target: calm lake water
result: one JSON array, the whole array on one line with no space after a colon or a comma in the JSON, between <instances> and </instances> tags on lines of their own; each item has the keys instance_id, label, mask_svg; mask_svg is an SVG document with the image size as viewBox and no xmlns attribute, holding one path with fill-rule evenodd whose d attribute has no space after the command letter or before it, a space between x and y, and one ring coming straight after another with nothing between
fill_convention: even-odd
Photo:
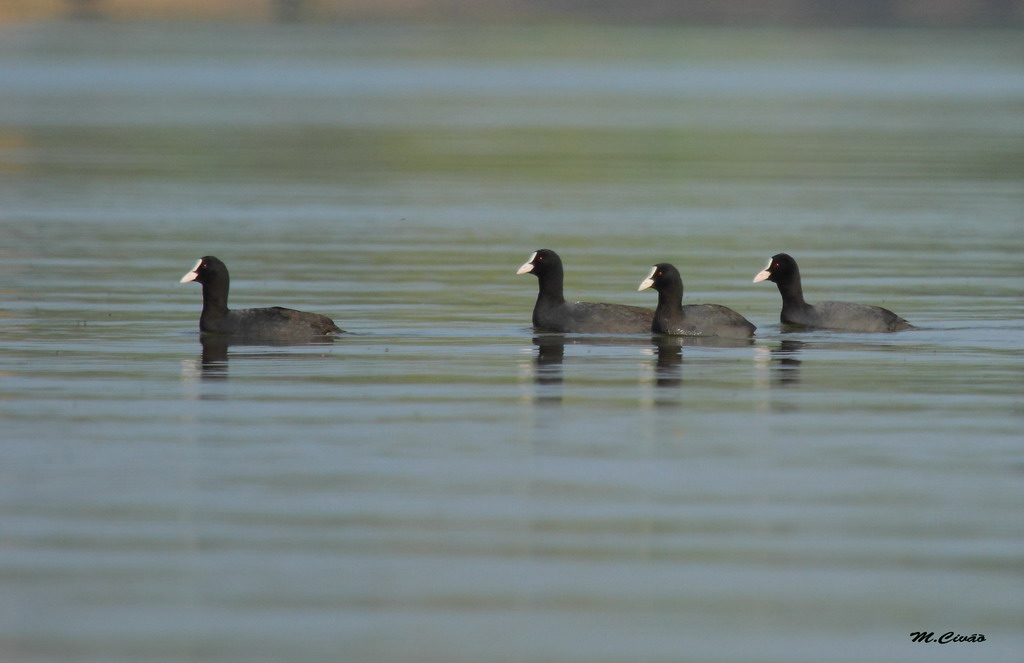
<instances>
[{"instance_id":1,"label":"calm lake water","mask_svg":"<svg viewBox=\"0 0 1024 663\"><path fill-rule=\"evenodd\" d=\"M1024 649L1024 131L1024 38L1004 32L813 32L647 28L215 27L88 23L0 27L0 524L0 659L14 661L666 661L752 662L1017 660ZM646 337L538 336L528 326L537 282L513 271L541 246L562 253L569 297L654 306L655 296L635 289L654 262L673 261L682 271L689 301L728 304L760 327L752 345L660 344ZM234 306L286 305L328 314L351 333L326 346L202 348L197 331L200 287L177 281L205 253L220 256L232 270ZM783 333L775 286L750 280L780 250L799 259L809 300L839 299L886 305L921 327L899 334ZM910 633L985 634L985 643L914 644Z\"/></svg>"}]
</instances>

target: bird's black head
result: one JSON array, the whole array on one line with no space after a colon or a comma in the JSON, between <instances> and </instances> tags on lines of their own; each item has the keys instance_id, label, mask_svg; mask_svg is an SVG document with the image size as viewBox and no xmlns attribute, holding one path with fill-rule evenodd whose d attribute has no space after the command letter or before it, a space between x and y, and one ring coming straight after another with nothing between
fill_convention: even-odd
<instances>
[{"instance_id":1,"label":"bird's black head","mask_svg":"<svg viewBox=\"0 0 1024 663\"><path fill-rule=\"evenodd\" d=\"M792 280L794 276L798 276L799 272L796 261L789 255L785 253L780 253L773 256L763 270L754 277L753 282L757 283L765 280L769 280L775 283L784 283Z\"/></svg>"},{"instance_id":2,"label":"bird's black head","mask_svg":"<svg viewBox=\"0 0 1024 663\"><path fill-rule=\"evenodd\" d=\"M532 254L527 262L520 266L516 273L521 274L531 273L539 277L544 274L561 268L562 263L557 253L549 249L539 249Z\"/></svg>"},{"instance_id":3,"label":"bird's black head","mask_svg":"<svg viewBox=\"0 0 1024 663\"><path fill-rule=\"evenodd\" d=\"M653 266L647 277L642 281L638 289L640 291L644 290L648 288L653 288L658 291L677 283L681 285L681 277L676 267L668 263L660 263Z\"/></svg>"},{"instance_id":4,"label":"bird's black head","mask_svg":"<svg viewBox=\"0 0 1024 663\"><path fill-rule=\"evenodd\" d=\"M203 256L197 263L193 269L182 277L180 282L185 283L195 281L202 284L206 284L219 279L226 279L228 274L225 264L220 260L213 256Z\"/></svg>"}]
</instances>

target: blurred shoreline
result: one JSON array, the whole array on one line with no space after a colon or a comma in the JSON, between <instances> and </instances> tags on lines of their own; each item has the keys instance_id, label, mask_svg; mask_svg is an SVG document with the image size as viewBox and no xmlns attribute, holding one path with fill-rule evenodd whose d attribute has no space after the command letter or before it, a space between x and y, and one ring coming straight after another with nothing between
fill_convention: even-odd
<instances>
[{"instance_id":1,"label":"blurred shoreline","mask_svg":"<svg viewBox=\"0 0 1024 663\"><path fill-rule=\"evenodd\" d=\"M8 0L0 6L0 24L66 19L132 21L226 21L256 22L461 21L520 22L576 21L630 23L668 23L700 25L759 25L841 27L987 27L1019 28L1024 24L1024 0L758 0L637 0L629 3L618 0L151 0Z\"/></svg>"}]
</instances>

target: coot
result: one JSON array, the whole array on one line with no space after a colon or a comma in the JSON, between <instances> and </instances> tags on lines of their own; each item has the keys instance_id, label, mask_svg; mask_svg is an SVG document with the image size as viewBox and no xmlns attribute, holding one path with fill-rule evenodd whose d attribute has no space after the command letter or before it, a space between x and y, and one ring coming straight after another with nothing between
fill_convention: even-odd
<instances>
[{"instance_id":1,"label":"coot","mask_svg":"<svg viewBox=\"0 0 1024 663\"><path fill-rule=\"evenodd\" d=\"M198 261L195 267L181 278L180 283L195 281L203 285L203 307L200 319L200 331L207 333L222 334L252 340L277 341L299 341L342 332L330 318L322 315L278 307L229 310L227 304L230 279L225 263L213 256L205 256Z\"/></svg>"},{"instance_id":2,"label":"coot","mask_svg":"<svg viewBox=\"0 0 1024 663\"><path fill-rule=\"evenodd\" d=\"M540 249L533 253L528 260L516 271L517 275L532 273L538 277L539 291L532 317L534 327L541 331L569 333L650 333L653 313L649 308L603 303L579 302L566 302L563 292L564 273L561 260L555 252L548 249Z\"/></svg>"},{"instance_id":3,"label":"coot","mask_svg":"<svg viewBox=\"0 0 1024 663\"><path fill-rule=\"evenodd\" d=\"M671 263L661 263L654 266L637 289L641 291L653 287L658 293L658 304L654 316L651 331L656 334L664 334L680 336L747 338L753 335L756 327L741 315L730 308L716 304L682 305L683 291L683 284L679 271Z\"/></svg>"},{"instance_id":4,"label":"coot","mask_svg":"<svg viewBox=\"0 0 1024 663\"><path fill-rule=\"evenodd\" d=\"M769 280L777 285L783 301L780 319L783 324L797 326L809 329L830 329L863 332L879 332L896 331L915 328L911 324L890 310L881 307L847 302L824 302L813 305L804 300L799 269L795 260L787 254L781 253L771 258L765 268L754 277L753 283Z\"/></svg>"}]
</instances>

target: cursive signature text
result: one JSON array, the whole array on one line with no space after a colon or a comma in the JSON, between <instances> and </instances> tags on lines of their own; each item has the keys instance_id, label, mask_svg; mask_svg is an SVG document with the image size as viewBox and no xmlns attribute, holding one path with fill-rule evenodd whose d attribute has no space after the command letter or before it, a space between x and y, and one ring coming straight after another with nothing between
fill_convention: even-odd
<instances>
[{"instance_id":1,"label":"cursive signature text","mask_svg":"<svg viewBox=\"0 0 1024 663\"><path fill-rule=\"evenodd\" d=\"M927 632L921 631L911 633L912 642L917 643L932 643L945 644L967 642L985 642L987 638L982 634L973 634L968 636L955 633L951 631L944 634L936 638L934 632Z\"/></svg>"}]
</instances>

